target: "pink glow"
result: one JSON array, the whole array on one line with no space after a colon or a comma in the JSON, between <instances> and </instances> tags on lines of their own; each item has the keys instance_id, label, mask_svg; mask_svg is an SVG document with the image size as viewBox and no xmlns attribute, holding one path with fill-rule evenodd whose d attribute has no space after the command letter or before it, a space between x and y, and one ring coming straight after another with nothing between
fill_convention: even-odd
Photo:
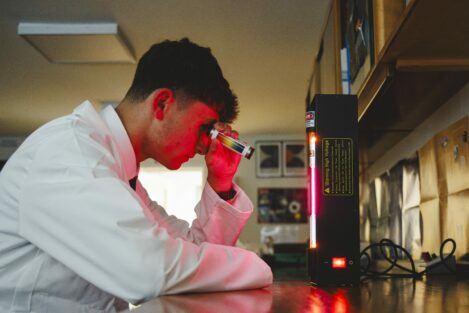
<instances>
[{"instance_id":1,"label":"pink glow","mask_svg":"<svg viewBox=\"0 0 469 313\"><path fill-rule=\"evenodd\" d=\"M317 248L316 235L316 181L316 143L317 139L314 132L308 133L309 151L309 205L308 212L310 216L310 248Z\"/></svg>"}]
</instances>

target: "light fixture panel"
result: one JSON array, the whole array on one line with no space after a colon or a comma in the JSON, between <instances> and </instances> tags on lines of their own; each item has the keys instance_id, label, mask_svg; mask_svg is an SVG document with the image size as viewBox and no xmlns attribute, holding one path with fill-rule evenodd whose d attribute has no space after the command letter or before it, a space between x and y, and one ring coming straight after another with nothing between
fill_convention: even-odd
<instances>
[{"instance_id":1,"label":"light fixture panel","mask_svg":"<svg viewBox=\"0 0 469 313\"><path fill-rule=\"evenodd\" d=\"M66 24L62 23L19 23L18 28L18 33L47 59L53 63L135 63L135 58L131 50L120 32L117 23Z\"/></svg>"}]
</instances>

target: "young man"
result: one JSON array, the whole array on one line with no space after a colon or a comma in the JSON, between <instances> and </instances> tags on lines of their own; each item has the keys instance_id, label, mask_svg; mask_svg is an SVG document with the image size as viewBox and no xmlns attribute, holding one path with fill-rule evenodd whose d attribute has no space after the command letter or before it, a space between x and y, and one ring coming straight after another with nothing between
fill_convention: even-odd
<instances>
[{"instance_id":1,"label":"young man","mask_svg":"<svg viewBox=\"0 0 469 313\"><path fill-rule=\"evenodd\" d=\"M232 247L252 210L252 204L242 190L232 182L241 157L208 137L209 128L214 127L236 137L237 133L224 124L232 121L237 115L237 101L210 50L184 39L176 42L167 41L154 45L139 61L134 80L126 96L115 111L110 106L98 114L87 100L76 108L72 114L49 122L28 137L7 163L0 175L0 312L114 312L115 298L137 304L158 295L188 292L203 292L266 287L272 282L272 274L268 266L253 253ZM177 169L197 153L205 155L208 176L201 200L196 208L197 218L190 227L187 223L167 215L162 207L149 199L144 189L136 179L139 162L151 157L169 169Z\"/></svg>"}]
</instances>

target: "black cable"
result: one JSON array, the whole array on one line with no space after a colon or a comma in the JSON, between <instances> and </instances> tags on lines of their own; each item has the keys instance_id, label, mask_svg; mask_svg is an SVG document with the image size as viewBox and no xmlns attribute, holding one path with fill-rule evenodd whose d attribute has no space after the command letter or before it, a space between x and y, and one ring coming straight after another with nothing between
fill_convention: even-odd
<instances>
[{"instance_id":1,"label":"black cable","mask_svg":"<svg viewBox=\"0 0 469 313\"><path fill-rule=\"evenodd\" d=\"M406 249L401 246L396 244L391 239L382 239L379 243L371 244L361 251L360 256L360 260L365 257L367 262L365 266L360 266L362 279L361 280L362 282L370 279L398 277L399 278L406 278L421 279L426 274L428 270L443 264L450 273L456 273L448 264L448 260L453 256L456 249L456 243L452 238L447 238L441 243L439 253L440 261L428 267L419 273L416 269L415 263L410 254ZM387 268L381 271L371 270L371 257L367 251L378 246L381 255L391 264ZM410 269L398 263L398 259L399 251L402 251L410 263L411 267ZM452 242L452 250L448 255L444 256L443 251L448 242ZM400 269L406 273L390 273L395 267ZM385 248L390 248L392 252L392 258L387 255Z\"/></svg>"},{"instance_id":2,"label":"black cable","mask_svg":"<svg viewBox=\"0 0 469 313\"><path fill-rule=\"evenodd\" d=\"M450 267L447 262L453 255L456 249L456 243L453 239L449 238L448 238L443 241L443 242L440 247L439 256L441 260L441 261L434 264L433 264L425 269L422 273L425 274L428 270L436 267L441 264L443 264L449 272L455 274L455 270ZM447 242L451 242L453 246L451 252L445 257L444 258L443 249Z\"/></svg>"}]
</instances>

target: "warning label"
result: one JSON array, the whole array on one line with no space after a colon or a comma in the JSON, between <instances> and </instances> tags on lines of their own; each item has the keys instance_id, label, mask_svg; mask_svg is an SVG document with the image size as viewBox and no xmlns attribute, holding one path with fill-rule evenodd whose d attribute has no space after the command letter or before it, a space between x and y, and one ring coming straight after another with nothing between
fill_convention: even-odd
<instances>
[{"instance_id":1,"label":"warning label","mask_svg":"<svg viewBox=\"0 0 469 313\"><path fill-rule=\"evenodd\" d=\"M353 142L351 138L324 138L322 141L322 158L323 194L326 195L336 196L341 195L346 196L353 195Z\"/></svg>"}]
</instances>

